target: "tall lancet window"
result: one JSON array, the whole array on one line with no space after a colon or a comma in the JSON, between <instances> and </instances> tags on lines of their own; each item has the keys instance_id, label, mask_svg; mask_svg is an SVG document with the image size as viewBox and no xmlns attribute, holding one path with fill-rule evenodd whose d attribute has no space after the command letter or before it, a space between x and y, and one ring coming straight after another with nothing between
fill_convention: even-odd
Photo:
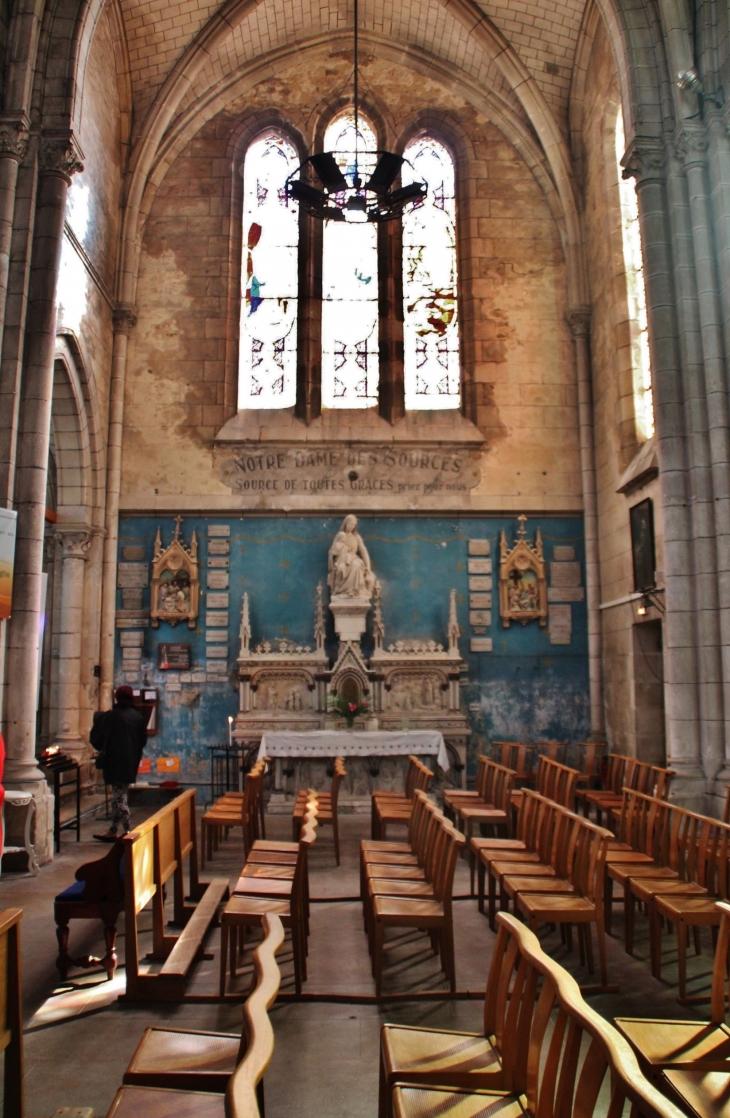
<instances>
[{"instance_id":1,"label":"tall lancet window","mask_svg":"<svg viewBox=\"0 0 730 1118\"><path fill-rule=\"evenodd\" d=\"M404 186L415 178L428 183L428 195L422 205L407 212L403 218L403 262L405 405L407 409L437 409L458 408L460 404L460 373L457 307L456 211L454 165L448 150L432 137L422 136L410 143L403 153L414 169L404 164L402 178Z\"/></svg>"},{"instance_id":2,"label":"tall lancet window","mask_svg":"<svg viewBox=\"0 0 730 1118\"><path fill-rule=\"evenodd\" d=\"M322 404L330 408L366 408L377 405L379 375L378 360L378 285L377 230L374 224L344 221L326 223L323 231L322 376ZM363 179L367 179L377 161L375 156L363 158L363 152L375 153L377 146L374 130L363 117L359 116L357 138L353 116L349 113L335 118L324 135L324 150L342 153L338 161L343 169L349 164L357 146L359 167Z\"/></svg>"},{"instance_id":3,"label":"tall lancet window","mask_svg":"<svg viewBox=\"0 0 730 1118\"><path fill-rule=\"evenodd\" d=\"M628 304L635 421L638 440L643 443L654 434L654 418L652 385L643 261L636 190L634 178L622 178L621 160L625 150L625 139L622 113L619 109L615 132L622 229L623 250Z\"/></svg>"},{"instance_id":4,"label":"tall lancet window","mask_svg":"<svg viewBox=\"0 0 730 1118\"><path fill-rule=\"evenodd\" d=\"M281 134L272 131L258 137L248 148L244 164L242 289L240 329L239 408L285 408L295 405L296 393L298 262L298 208L287 204L284 187L287 176L296 169L299 159L293 144Z\"/></svg>"}]
</instances>

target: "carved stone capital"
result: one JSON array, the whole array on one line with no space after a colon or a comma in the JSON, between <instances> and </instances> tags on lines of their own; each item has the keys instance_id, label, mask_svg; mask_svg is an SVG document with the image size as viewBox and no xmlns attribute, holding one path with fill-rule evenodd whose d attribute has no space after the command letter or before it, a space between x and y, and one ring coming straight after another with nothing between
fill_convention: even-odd
<instances>
[{"instance_id":1,"label":"carved stone capital","mask_svg":"<svg viewBox=\"0 0 730 1118\"><path fill-rule=\"evenodd\" d=\"M664 145L661 140L637 137L632 141L621 160L624 179L635 177L637 188L651 181L663 181L665 177L666 157Z\"/></svg>"},{"instance_id":2,"label":"carved stone capital","mask_svg":"<svg viewBox=\"0 0 730 1118\"><path fill-rule=\"evenodd\" d=\"M676 131L674 143L675 151L678 157L683 160L686 167L695 164L704 164L706 160L706 155L709 144L707 133L704 128L696 127L689 127L685 125Z\"/></svg>"},{"instance_id":3,"label":"carved stone capital","mask_svg":"<svg viewBox=\"0 0 730 1118\"><path fill-rule=\"evenodd\" d=\"M588 338L590 331L591 308L586 306L573 308L568 312L565 317L574 338Z\"/></svg>"},{"instance_id":4,"label":"carved stone capital","mask_svg":"<svg viewBox=\"0 0 730 1118\"><path fill-rule=\"evenodd\" d=\"M84 171L83 154L75 138L71 132L63 133L48 133L41 138L39 165L42 172L61 175L70 185L72 175Z\"/></svg>"},{"instance_id":5,"label":"carved stone capital","mask_svg":"<svg viewBox=\"0 0 730 1118\"><path fill-rule=\"evenodd\" d=\"M0 114L0 156L15 159L18 163L22 162L27 151L30 136L27 118L22 114L18 115Z\"/></svg>"},{"instance_id":6,"label":"carved stone capital","mask_svg":"<svg viewBox=\"0 0 730 1118\"><path fill-rule=\"evenodd\" d=\"M120 333L129 334L137 323L137 318L136 307L130 304L118 304L113 311L113 328L115 333Z\"/></svg>"},{"instance_id":7,"label":"carved stone capital","mask_svg":"<svg viewBox=\"0 0 730 1118\"><path fill-rule=\"evenodd\" d=\"M62 559L77 559L86 560L92 541L92 535L88 530L77 527L69 529L57 528L55 535L62 548Z\"/></svg>"}]
</instances>

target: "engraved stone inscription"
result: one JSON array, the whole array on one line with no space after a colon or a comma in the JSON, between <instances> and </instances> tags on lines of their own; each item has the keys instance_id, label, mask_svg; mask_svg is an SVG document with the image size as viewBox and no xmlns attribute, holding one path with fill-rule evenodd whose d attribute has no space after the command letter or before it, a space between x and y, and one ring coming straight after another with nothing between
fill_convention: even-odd
<instances>
[{"instance_id":1,"label":"engraved stone inscription","mask_svg":"<svg viewBox=\"0 0 730 1118\"><path fill-rule=\"evenodd\" d=\"M549 612L549 626L550 644L555 645L570 645L572 636L572 618L570 605L551 605Z\"/></svg>"},{"instance_id":2,"label":"engraved stone inscription","mask_svg":"<svg viewBox=\"0 0 730 1118\"><path fill-rule=\"evenodd\" d=\"M581 587L550 587L548 590L548 603L559 602L582 602L585 598L585 590Z\"/></svg>"},{"instance_id":3,"label":"engraved stone inscription","mask_svg":"<svg viewBox=\"0 0 730 1118\"><path fill-rule=\"evenodd\" d=\"M470 539L468 542L468 555L473 556L488 556L490 553L490 541L486 540Z\"/></svg>"},{"instance_id":4,"label":"engraved stone inscription","mask_svg":"<svg viewBox=\"0 0 730 1118\"><path fill-rule=\"evenodd\" d=\"M221 525L209 524L208 527L208 537L230 537L230 525L226 524Z\"/></svg>"},{"instance_id":5,"label":"engraved stone inscription","mask_svg":"<svg viewBox=\"0 0 730 1118\"><path fill-rule=\"evenodd\" d=\"M217 590L227 590L229 586L229 571L209 570L207 576L207 588Z\"/></svg>"},{"instance_id":6,"label":"engraved stone inscription","mask_svg":"<svg viewBox=\"0 0 730 1118\"><path fill-rule=\"evenodd\" d=\"M229 558L225 557L209 556L208 561L208 568L220 568L225 569L229 568L230 562Z\"/></svg>"},{"instance_id":7,"label":"engraved stone inscription","mask_svg":"<svg viewBox=\"0 0 730 1118\"><path fill-rule=\"evenodd\" d=\"M559 545L555 545L553 549L553 559L556 561L575 561L575 548L571 546Z\"/></svg>"},{"instance_id":8,"label":"engraved stone inscription","mask_svg":"<svg viewBox=\"0 0 730 1118\"><path fill-rule=\"evenodd\" d=\"M468 559L468 573L478 575L489 575L492 571L492 561L489 559Z\"/></svg>"},{"instance_id":9,"label":"engraved stone inscription","mask_svg":"<svg viewBox=\"0 0 730 1118\"><path fill-rule=\"evenodd\" d=\"M556 587L579 587L581 579L580 566L579 562L552 562L550 565L550 578L551 586Z\"/></svg>"},{"instance_id":10,"label":"engraved stone inscription","mask_svg":"<svg viewBox=\"0 0 730 1118\"><path fill-rule=\"evenodd\" d=\"M123 559L129 561L143 561L145 558L145 550L143 546L139 545L135 545L131 546L124 546L122 549Z\"/></svg>"},{"instance_id":11,"label":"engraved stone inscription","mask_svg":"<svg viewBox=\"0 0 730 1118\"><path fill-rule=\"evenodd\" d=\"M208 609L229 609L229 594L226 592L210 592L207 596L207 605Z\"/></svg>"},{"instance_id":12,"label":"engraved stone inscription","mask_svg":"<svg viewBox=\"0 0 730 1118\"><path fill-rule=\"evenodd\" d=\"M471 610L469 616L471 626L480 626L489 627L491 624L491 611L485 610Z\"/></svg>"},{"instance_id":13,"label":"engraved stone inscription","mask_svg":"<svg viewBox=\"0 0 730 1118\"><path fill-rule=\"evenodd\" d=\"M469 591L492 591L492 576L477 576L469 578Z\"/></svg>"},{"instance_id":14,"label":"engraved stone inscription","mask_svg":"<svg viewBox=\"0 0 730 1118\"><path fill-rule=\"evenodd\" d=\"M117 585L121 588L146 588L148 585L148 567L146 563L128 562L120 562L118 565L118 580Z\"/></svg>"},{"instance_id":15,"label":"engraved stone inscription","mask_svg":"<svg viewBox=\"0 0 730 1118\"><path fill-rule=\"evenodd\" d=\"M209 556L220 555L229 555L230 551L230 543L228 539L210 539L208 543L208 552Z\"/></svg>"},{"instance_id":16,"label":"engraved stone inscription","mask_svg":"<svg viewBox=\"0 0 730 1118\"><path fill-rule=\"evenodd\" d=\"M219 472L221 479L233 492L241 494L314 495L321 494L369 496L400 495L408 497L424 497L453 494L464 494L477 485L481 476L479 460L467 450L442 448L435 449L398 448L393 446L304 448L287 446L260 447L243 445L219 455Z\"/></svg>"},{"instance_id":17,"label":"engraved stone inscription","mask_svg":"<svg viewBox=\"0 0 730 1118\"><path fill-rule=\"evenodd\" d=\"M470 639L470 651L474 653L479 652L492 652L493 648L493 639L491 638L478 637Z\"/></svg>"}]
</instances>

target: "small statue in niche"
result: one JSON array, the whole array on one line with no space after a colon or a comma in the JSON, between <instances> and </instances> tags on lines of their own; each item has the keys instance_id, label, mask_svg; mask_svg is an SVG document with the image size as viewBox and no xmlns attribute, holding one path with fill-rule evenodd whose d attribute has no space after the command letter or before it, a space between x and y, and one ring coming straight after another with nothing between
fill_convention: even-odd
<instances>
[{"instance_id":1,"label":"small statue in niche","mask_svg":"<svg viewBox=\"0 0 730 1118\"><path fill-rule=\"evenodd\" d=\"M152 627L157 628L162 620L174 626L187 619L189 628L194 628L198 614L199 588L196 533L192 533L190 546L186 548L180 537L182 517L178 516L173 540L167 548L162 548L160 528L157 529L152 565L150 613Z\"/></svg>"},{"instance_id":2,"label":"small statue in niche","mask_svg":"<svg viewBox=\"0 0 730 1118\"><path fill-rule=\"evenodd\" d=\"M507 628L512 620L524 624L532 620L538 620L541 626L545 626L547 617L547 592L542 541L539 528L536 532L534 545L527 541L525 527L526 517L523 513L517 518L520 525L513 548L508 547L504 530L500 534L500 566L499 587L500 609L503 626Z\"/></svg>"},{"instance_id":3,"label":"small statue in niche","mask_svg":"<svg viewBox=\"0 0 730 1118\"><path fill-rule=\"evenodd\" d=\"M357 518L351 514L345 517L328 553L328 584L332 596L359 598L370 598L375 585L375 577L372 569L369 555L362 539L357 530Z\"/></svg>"}]
</instances>

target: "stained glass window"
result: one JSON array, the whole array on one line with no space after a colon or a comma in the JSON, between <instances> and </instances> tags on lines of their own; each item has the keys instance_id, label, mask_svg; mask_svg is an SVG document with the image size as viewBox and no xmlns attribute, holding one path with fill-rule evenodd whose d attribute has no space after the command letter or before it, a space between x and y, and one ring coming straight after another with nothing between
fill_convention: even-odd
<instances>
[{"instance_id":1,"label":"stained glass window","mask_svg":"<svg viewBox=\"0 0 730 1118\"><path fill-rule=\"evenodd\" d=\"M286 204L285 180L297 167L299 160L295 147L279 133L269 132L254 140L246 153L244 169L242 291L240 331L239 408L285 408L294 405L296 396L298 261L298 207Z\"/></svg>"},{"instance_id":2,"label":"stained glass window","mask_svg":"<svg viewBox=\"0 0 730 1118\"><path fill-rule=\"evenodd\" d=\"M457 309L456 213L454 168L452 158L446 148L432 137L422 136L411 142L403 153L414 169L404 164L402 175L403 185L415 180L426 181L429 192L422 205L410 210L403 216L403 262L405 405L407 409L437 409L458 408L460 404L460 372Z\"/></svg>"},{"instance_id":3,"label":"stained glass window","mask_svg":"<svg viewBox=\"0 0 730 1118\"><path fill-rule=\"evenodd\" d=\"M623 179L621 162L625 149L625 140L622 114L619 109L616 125L616 151L621 211L623 250L630 324L631 352L635 420L638 439L642 443L654 434L653 400L647 314L642 251L636 190L634 178Z\"/></svg>"},{"instance_id":4,"label":"stained glass window","mask_svg":"<svg viewBox=\"0 0 730 1118\"><path fill-rule=\"evenodd\" d=\"M372 223L326 222L323 235L322 374L322 401L325 408L367 408L377 404L379 376L377 230ZM342 168L347 166L356 147L354 116L347 114L335 119L327 129L324 140L324 150L343 153L339 161ZM357 139L358 163L363 179L368 178L376 157L361 158L362 151L374 153L377 146L375 134L367 121L360 116Z\"/></svg>"}]
</instances>

